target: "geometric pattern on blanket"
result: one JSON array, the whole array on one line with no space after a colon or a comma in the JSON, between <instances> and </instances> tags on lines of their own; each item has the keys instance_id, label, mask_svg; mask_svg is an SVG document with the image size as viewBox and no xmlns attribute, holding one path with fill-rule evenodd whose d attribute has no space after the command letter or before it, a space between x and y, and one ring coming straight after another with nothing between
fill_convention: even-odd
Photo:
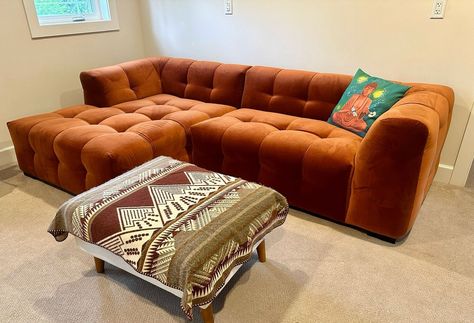
<instances>
[{"instance_id":1,"label":"geometric pattern on blanket","mask_svg":"<svg viewBox=\"0 0 474 323\"><path fill-rule=\"evenodd\" d=\"M162 227L182 212L186 211L202 199L207 197L221 186L236 180L236 178L217 173L201 172L183 172L191 183L179 185L148 185L148 193L153 204L144 206L122 207L117 208L118 218L120 222L121 231L114 236L107 237L97 243L119 255L130 264L136 268L137 263L141 255L140 251L142 247L144 238L149 236L153 232ZM187 224L191 228L180 227L178 231L187 231L200 228L212 220L211 212L206 212ZM165 252L171 256L175 252L171 237L168 246L164 246L160 252ZM161 270L168 270L163 260L164 254L160 254ZM152 273L151 267L147 266L143 271ZM237 200L225 202L229 206L233 205ZM225 197L231 199L231 195ZM86 219L85 224L89 223Z\"/></svg>"},{"instance_id":2,"label":"geometric pattern on blanket","mask_svg":"<svg viewBox=\"0 0 474 323\"><path fill-rule=\"evenodd\" d=\"M139 273L155 278L164 284L182 291L181 306L188 318L192 319L192 306L209 304L224 283L232 268L248 260L254 244L273 229L283 223L289 210L286 199L274 190L230 176L202 169L194 165L174 160L167 157L160 157L109 182L75 197L61 207L48 231L59 241L64 240L69 233L102 247L121 257Z\"/></svg>"}]
</instances>

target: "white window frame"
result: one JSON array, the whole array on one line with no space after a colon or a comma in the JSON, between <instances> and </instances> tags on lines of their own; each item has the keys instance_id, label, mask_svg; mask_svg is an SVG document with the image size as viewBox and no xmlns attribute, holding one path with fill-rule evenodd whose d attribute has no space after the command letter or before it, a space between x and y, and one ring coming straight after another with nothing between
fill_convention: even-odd
<instances>
[{"instance_id":1,"label":"white window frame","mask_svg":"<svg viewBox=\"0 0 474 323\"><path fill-rule=\"evenodd\" d=\"M38 38L53 37L58 36L78 34L102 32L119 30L119 26L116 0L108 0L110 16L110 20L102 20L88 21L86 16L86 21L72 21L73 17L71 15L71 22L59 22L52 17L50 18L51 24L45 24L41 25L38 18L35 5L33 0L23 0L24 7L32 39Z\"/></svg>"}]
</instances>

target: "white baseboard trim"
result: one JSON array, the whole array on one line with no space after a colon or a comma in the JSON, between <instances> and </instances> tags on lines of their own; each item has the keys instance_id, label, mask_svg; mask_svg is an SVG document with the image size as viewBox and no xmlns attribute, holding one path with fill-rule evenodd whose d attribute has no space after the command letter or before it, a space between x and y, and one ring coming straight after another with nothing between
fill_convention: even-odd
<instances>
[{"instance_id":1,"label":"white baseboard trim","mask_svg":"<svg viewBox=\"0 0 474 323\"><path fill-rule=\"evenodd\" d=\"M468 122L466 127L461 145L458 154L455 165L454 171L450 181L451 184L464 187L469 176L470 171L473 163L474 157L474 104L473 104Z\"/></svg>"},{"instance_id":2,"label":"white baseboard trim","mask_svg":"<svg viewBox=\"0 0 474 323\"><path fill-rule=\"evenodd\" d=\"M451 178L454 168L453 166L444 164L439 164L437 172L435 176L434 181L447 184L450 182Z\"/></svg>"},{"instance_id":3,"label":"white baseboard trim","mask_svg":"<svg viewBox=\"0 0 474 323\"><path fill-rule=\"evenodd\" d=\"M16 165L17 163L15 152L13 146L9 146L4 148L0 149L0 170L2 170L12 166Z\"/></svg>"}]
</instances>

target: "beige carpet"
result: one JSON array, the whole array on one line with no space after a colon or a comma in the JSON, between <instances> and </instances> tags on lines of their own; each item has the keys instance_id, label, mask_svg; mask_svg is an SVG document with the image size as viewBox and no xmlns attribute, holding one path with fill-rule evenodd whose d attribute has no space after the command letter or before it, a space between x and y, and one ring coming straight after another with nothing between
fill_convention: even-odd
<instances>
[{"instance_id":1,"label":"beige carpet","mask_svg":"<svg viewBox=\"0 0 474 323\"><path fill-rule=\"evenodd\" d=\"M286 223L267 238L267 262L263 264L256 261L256 255L234 278L215 302L215 322L474 322L474 191L434 183L411 234L405 242L399 245L390 245L352 229L337 225L297 211L292 211ZM77 249L72 238L58 244L46 231L57 207L70 196L40 182L23 176L16 168L0 171L0 322L185 322L176 297L109 265L105 275L95 273L92 259ZM200 321L199 314L195 309L195 321Z\"/></svg>"},{"instance_id":2,"label":"beige carpet","mask_svg":"<svg viewBox=\"0 0 474 323\"><path fill-rule=\"evenodd\" d=\"M471 166L467 181L465 186L474 189L474 159L473 162L472 161Z\"/></svg>"}]
</instances>

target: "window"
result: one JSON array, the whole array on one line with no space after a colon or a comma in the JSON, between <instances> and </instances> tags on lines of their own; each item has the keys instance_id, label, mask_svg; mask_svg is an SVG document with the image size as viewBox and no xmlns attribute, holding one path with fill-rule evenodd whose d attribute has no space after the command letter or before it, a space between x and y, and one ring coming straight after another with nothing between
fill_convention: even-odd
<instances>
[{"instance_id":1,"label":"window","mask_svg":"<svg viewBox=\"0 0 474 323\"><path fill-rule=\"evenodd\" d=\"M97 0L79 0L75 1L67 0L34 0L34 3L40 26L46 25L88 21L99 21L110 20L110 14L108 5L108 1L104 0L101 1Z\"/></svg>"},{"instance_id":2,"label":"window","mask_svg":"<svg viewBox=\"0 0 474 323\"><path fill-rule=\"evenodd\" d=\"M32 38L36 38L85 33L118 30L119 28L117 16L116 0L23 0Z\"/></svg>"}]
</instances>

